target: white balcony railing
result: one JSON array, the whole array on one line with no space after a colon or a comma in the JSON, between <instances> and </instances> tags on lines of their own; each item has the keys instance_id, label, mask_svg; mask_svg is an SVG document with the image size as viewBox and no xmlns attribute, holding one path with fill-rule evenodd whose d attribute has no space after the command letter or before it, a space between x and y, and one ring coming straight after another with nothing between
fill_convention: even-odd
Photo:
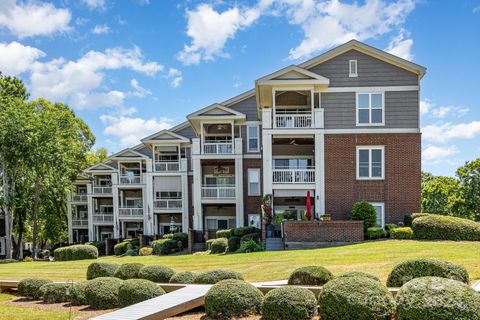
<instances>
[{"instance_id":1,"label":"white balcony railing","mask_svg":"<svg viewBox=\"0 0 480 320\"><path fill-rule=\"evenodd\" d=\"M100 195L111 195L112 193L112 187L106 187L94 186L93 189L93 194Z\"/></svg>"},{"instance_id":2,"label":"white balcony railing","mask_svg":"<svg viewBox=\"0 0 480 320\"><path fill-rule=\"evenodd\" d=\"M72 194L71 197L71 201L74 202L87 202L87 195L85 194Z\"/></svg>"},{"instance_id":3,"label":"white balcony railing","mask_svg":"<svg viewBox=\"0 0 480 320\"><path fill-rule=\"evenodd\" d=\"M100 223L113 223L113 214L95 214L91 217L93 217L93 222Z\"/></svg>"},{"instance_id":4,"label":"white balcony railing","mask_svg":"<svg viewBox=\"0 0 480 320\"><path fill-rule=\"evenodd\" d=\"M128 176L130 175L121 175L120 178L120 184L140 184L142 183L142 179L140 175Z\"/></svg>"},{"instance_id":5,"label":"white balcony railing","mask_svg":"<svg viewBox=\"0 0 480 320\"><path fill-rule=\"evenodd\" d=\"M233 152L233 143L230 141L217 141L213 142L203 142L203 153L206 154L232 154Z\"/></svg>"},{"instance_id":6,"label":"white balcony railing","mask_svg":"<svg viewBox=\"0 0 480 320\"><path fill-rule=\"evenodd\" d=\"M202 198L205 199L235 199L236 195L236 187L233 185L225 185L221 186L202 186Z\"/></svg>"},{"instance_id":7,"label":"white balcony railing","mask_svg":"<svg viewBox=\"0 0 480 320\"><path fill-rule=\"evenodd\" d=\"M119 208L119 216L122 217L142 217L143 215L143 208L130 208L122 207L124 208Z\"/></svg>"},{"instance_id":8,"label":"white balcony railing","mask_svg":"<svg viewBox=\"0 0 480 320\"><path fill-rule=\"evenodd\" d=\"M308 128L312 127L312 118L311 114L284 114L278 115L279 114L275 115L275 126L278 128Z\"/></svg>"},{"instance_id":9,"label":"white balcony railing","mask_svg":"<svg viewBox=\"0 0 480 320\"><path fill-rule=\"evenodd\" d=\"M273 183L291 183L296 184L311 183L315 183L315 168L310 167L306 169L289 169L273 168Z\"/></svg>"},{"instance_id":10,"label":"white balcony railing","mask_svg":"<svg viewBox=\"0 0 480 320\"><path fill-rule=\"evenodd\" d=\"M155 164L155 171L158 172L175 172L180 170L180 162L176 161L156 161Z\"/></svg>"},{"instance_id":11,"label":"white balcony railing","mask_svg":"<svg viewBox=\"0 0 480 320\"><path fill-rule=\"evenodd\" d=\"M74 219L76 220L72 220L72 227L75 228L84 227L88 227L88 220L82 219Z\"/></svg>"},{"instance_id":12,"label":"white balcony railing","mask_svg":"<svg viewBox=\"0 0 480 320\"><path fill-rule=\"evenodd\" d=\"M182 199L167 199L163 198L165 199L155 199L154 202L154 207L155 209L164 210L178 209L182 209Z\"/></svg>"}]
</instances>

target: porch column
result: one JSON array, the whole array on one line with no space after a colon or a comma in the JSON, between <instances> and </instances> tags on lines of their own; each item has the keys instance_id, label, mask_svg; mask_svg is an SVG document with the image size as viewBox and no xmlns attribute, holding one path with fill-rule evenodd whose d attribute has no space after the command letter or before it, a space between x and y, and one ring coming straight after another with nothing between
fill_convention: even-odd
<instances>
[{"instance_id":1,"label":"porch column","mask_svg":"<svg viewBox=\"0 0 480 320\"><path fill-rule=\"evenodd\" d=\"M316 133L315 136L315 209L317 216L325 214L325 165L324 142L324 133Z\"/></svg>"},{"instance_id":2,"label":"porch column","mask_svg":"<svg viewBox=\"0 0 480 320\"><path fill-rule=\"evenodd\" d=\"M243 183L243 158L235 158L235 174L236 196L236 227L244 227L244 212Z\"/></svg>"},{"instance_id":3,"label":"porch column","mask_svg":"<svg viewBox=\"0 0 480 320\"><path fill-rule=\"evenodd\" d=\"M113 213L113 235L114 239L116 239L120 238L118 229L117 222L119 218L119 190L117 185L113 185L112 188L112 193Z\"/></svg>"},{"instance_id":4,"label":"porch column","mask_svg":"<svg viewBox=\"0 0 480 320\"><path fill-rule=\"evenodd\" d=\"M153 235L154 224L153 205L152 177L151 175L145 175L146 179L146 185L142 188L143 208L144 212L143 213L143 235Z\"/></svg>"},{"instance_id":5,"label":"porch column","mask_svg":"<svg viewBox=\"0 0 480 320\"><path fill-rule=\"evenodd\" d=\"M203 218L202 209L201 196L202 176L201 159L197 157L193 157L193 203L194 207L193 226L193 230L203 230Z\"/></svg>"},{"instance_id":6,"label":"porch column","mask_svg":"<svg viewBox=\"0 0 480 320\"><path fill-rule=\"evenodd\" d=\"M263 135L263 145L262 143L263 151L263 186L264 194L273 194L272 181L272 174L273 176L272 169L272 134L264 132Z\"/></svg>"},{"instance_id":7,"label":"porch column","mask_svg":"<svg viewBox=\"0 0 480 320\"><path fill-rule=\"evenodd\" d=\"M187 233L190 226L189 225L189 213L188 192L188 173L186 173L188 172L182 173L181 177L182 193L182 231Z\"/></svg>"},{"instance_id":8,"label":"porch column","mask_svg":"<svg viewBox=\"0 0 480 320\"><path fill-rule=\"evenodd\" d=\"M91 184L87 185L87 201L88 221L88 241L93 241L93 219L94 209L93 198L91 194L93 189Z\"/></svg>"}]
</instances>

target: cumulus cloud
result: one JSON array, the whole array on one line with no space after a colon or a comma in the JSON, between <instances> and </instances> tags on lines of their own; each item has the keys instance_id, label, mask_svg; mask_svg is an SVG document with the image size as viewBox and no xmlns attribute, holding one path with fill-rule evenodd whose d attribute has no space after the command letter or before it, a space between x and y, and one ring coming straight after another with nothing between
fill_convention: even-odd
<instances>
[{"instance_id":1,"label":"cumulus cloud","mask_svg":"<svg viewBox=\"0 0 480 320\"><path fill-rule=\"evenodd\" d=\"M18 75L29 70L32 66L33 62L40 58L45 56L44 52L34 47L26 46L14 41L10 43L0 43L0 71L7 75L17 76Z\"/></svg>"},{"instance_id":2,"label":"cumulus cloud","mask_svg":"<svg viewBox=\"0 0 480 320\"><path fill-rule=\"evenodd\" d=\"M107 34L111 32L111 30L109 26L105 24L101 25L97 25L92 29L92 33L99 35L103 34Z\"/></svg>"},{"instance_id":3,"label":"cumulus cloud","mask_svg":"<svg viewBox=\"0 0 480 320\"><path fill-rule=\"evenodd\" d=\"M422 152L422 158L424 161L431 162L437 162L445 159L459 153L458 149L454 146L447 146L439 147L441 146L428 145Z\"/></svg>"},{"instance_id":4,"label":"cumulus cloud","mask_svg":"<svg viewBox=\"0 0 480 320\"><path fill-rule=\"evenodd\" d=\"M138 81L134 78L130 80L130 83L131 87L135 90L133 93L134 96L142 98L153 93L151 91L146 89L141 86L140 85Z\"/></svg>"},{"instance_id":5,"label":"cumulus cloud","mask_svg":"<svg viewBox=\"0 0 480 320\"><path fill-rule=\"evenodd\" d=\"M420 102L420 115L424 115L428 114L430 110L433 106L433 104L430 100L426 99L422 99Z\"/></svg>"},{"instance_id":6,"label":"cumulus cloud","mask_svg":"<svg viewBox=\"0 0 480 320\"><path fill-rule=\"evenodd\" d=\"M106 8L106 4L105 0L82 0L81 2L87 6L88 6L89 9L94 10L103 10Z\"/></svg>"},{"instance_id":7,"label":"cumulus cloud","mask_svg":"<svg viewBox=\"0 0 480 320\"><path fill-rule=\"evenodd\" d=\"M65 32L71 30L69 25L71 18L70 10L56 7L53 4L35 1L18 2L15 0L0 0L0 28L8 29L10 33L20 38L31 37L35 36L48 35Z\"/></svg>"},{"instance_id":8,"label":"cumulus cloud","mask_svg":"<svg viewBox=\"0 0 480 320\"><path fill-rule=\"evenodd\" d=\"M170 84L173 88L177 88L181 83L183 79L182 72L179 70L174 68L170 68L166 76L164 77L169 80L170 80Z\"/></svg>"},{"instance_id":9,"label":"cumulus cloud","mask_svg":"<svg viewBox=\"0 0 480 320\"><path fill-rule=\"evenodd\" d=\"M409 33L403 28L399 31L398 35L391 40L388 47L387 47L386 51L392 54L400 57L407 60L413 60L412 48L413 46L413 39L411 39Z\"/></svg>"},{"instance_id":10,"label":"cumulus cloud","mask_svg":"<svg viewBox=\"0 0 480 320\"><path fill-rule=\"evenodd\" d=\"M472 139L480 135L480 121L474 121L467 123L456 123L458 124L446 123L432 124L422 127L422 136L425 140L435 142L439 142L443 143L451 140L458 139Z\"/></svg>"}]
</instances>

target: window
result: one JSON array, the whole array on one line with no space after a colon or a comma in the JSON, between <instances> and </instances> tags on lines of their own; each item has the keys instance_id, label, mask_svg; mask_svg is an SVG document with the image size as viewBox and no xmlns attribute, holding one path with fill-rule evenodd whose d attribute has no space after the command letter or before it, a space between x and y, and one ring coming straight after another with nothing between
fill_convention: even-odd
<instances>
[{"instance_id":1,"label":"window","mask_svg":"<svg viewBox=\"0 0 480 320\"><path fill-rule=\"evenodd\" d=\"M218 186L235 186L235 176L205 176L204 178L204 182L205 186L213 186L211 187Z\"/></svg>"},{"instance_id":2,"label":"window","mask_svg":"<svg viewBox=\"0 0 480 320\"><path fill-rule=\"evenodd\" d=\"M247 136L248 144L247 151L250 152L258 152L259 150L259 128L256 124L256 126L248 126L247 129Z\"/></svg>"},{"instance_id":3,"label":"window","mask_svg":"<svg viewBox=\"0 0 480 320\"><path fill-rule=\"evenodd\" d=\"M385 221L384 203L369 203L375 208L376 212L376 223L378 227L380 227L384 228L385 226Z\"/></svg>"},{"instance_id":4,"label":"window","mask_svg":"<svg viewBox=\"0 0 480 320\"><path fill-rule=\"evenodd\" d=\"M357 71L357 60L349 60L349 77L356 77L358 76Z\"/></svg>"},{"instance_id":5,"label":"window","mask_svg":"<svg viewBox=\"0 0 480 320\"><path fill-rule=\"evenodd\" d=\"M125 204L127 208L142 208L143 206L143 200L140 198L128 198L125 200Z\"/></svg>"},{"instance_id":6,"label":"window","mask_svg":"<svg viewBox=\"0 0 480 320\"><path fill-rule=\"evenodd\" d=\"M260 195L260 169L256 168L255 169L249 168L248 171L248 195L251 196L256 196Z\"/></svg>"},{"instance_id":7,"label":"window","mask_svg":"<svg viewBox=\"0 0 480 320\"><path fill-rule=\"evenodd\" d=\"M357 115L357 125L384 125L384 93L357 93L356 99Z\"/></svg>"},{"instance_id":8,"label":"window","mask_svg":"<svg viewBox=\"0 0 480 320\"><path fill-rule=\"evenodd\" d=\"M384 179L384 146L372 147L361 147L357 147L357 179Z\"/></svg>"},{"instance_id":9,"label":"window","mask_svg":"<svg viewBox=\"0 0 480 320\"><path fill-rule=\"evenodd\" d=\"M236 220L233 218L222 218L218 217L220 218L208 218L206 219L206 223L207 229L212 230L216 230L229 229L236 228Z\"/></svg>"}]
</instances>

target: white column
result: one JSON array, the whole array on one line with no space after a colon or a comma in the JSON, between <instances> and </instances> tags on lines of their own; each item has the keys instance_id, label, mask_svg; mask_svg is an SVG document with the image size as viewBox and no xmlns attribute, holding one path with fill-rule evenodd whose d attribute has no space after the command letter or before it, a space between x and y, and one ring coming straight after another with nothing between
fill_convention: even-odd
<instances>
[{"instance_id":1,"label":"white column","mask_svg":"<svg viewBox=\"0 0 480 320\"><path fill-rule=\"evenodd\" d=\"M89 241L93 241L93 216L94 212L93 201L92 193L93 191L92 184L88 184L87 187L87 201L88 221L88 239Z\"/></svg>"},{"instance_id":2,"label":"white column","mask_svg":"<svg viewBox=\"0 0 480 320\"><path fill-rule=\"evenodd\" d=\"M182 231L188 233L189 225L189 213L188 192L188 174L189 173L185 172L181 174L182 194Z\"/></svg>"},{"instance_id":3,"label":"white column","mask_svg":"<svg viewBox=\"0 0 480 320\"><path fill-rule=\"evenodd\" d=\"M235 173L236 195L236 223L237 227L244 227L244 212L243 183L243 158L235 158Z\"/></svg>"},{"instance_id":4,"label":"white column","mask_svg":"<svg viewBox=\"0 0 480 320\"><path fill-rule=\"evenodd\" d=\"M315 194L315 209L316 213L321 215L325 214L325 165L324 142L324 133L316 133L315 136Z\"/></svg>"},{"instance_id":5,"label":"white column","mask_svg":"<svg viewBox=\"0 0 480 320\"><path fill-rule=\"evenodd\" d=\"M264 194L273 194L272 181L272 163L273 165L272 158L272 135L269 133L263 132L263 144L262 142L263 149L263 186Z\"/></svg>"},{"instance_id":6,"label":"white column","mask_svg":"<svg viewBox=\"0 0 480 320\"><path fill-rule=\"evenodd\" d=\"M72 218L72 205L69 200L67 203L67 209L68 227L68 240L69 244L73 243L73 237ZM70 197L71 195L72 194L67 195Z\"/></svg>"},{"instance_id":7,"label":"white column","mask_svg":"<svg viewBox=\"0 0 480 320\"><path fill-rule=\"evenodd\" d=\"M150 174L146 174L146 185L143 190L144 208L144 229L148 224L148 229L144 230L145 234L150 235L154 235L156 228L156 221L154 211L154 194L153 181L154 177Z\"/></svg>"},{"instance_id":8,"label":"white column","mask_svg":"<svg viewBox=\"0 0 480 320\"><path fill-rule=\"evenodd\" d=\"M202 175L201 160L195 156L193 159L193 202L194 207L193 226L193 230L203 230L203 219L202 208L201 197Z\"/></svg>"},{"instance_id":9,"label":"white column","mask_svg":"<svg viewBox=\"0 0 480 320\"><path fill-rule=\"evenodd\" d=\"M112 191L113 215L113 224L114 238L116 239L120 238L120 233L118 228L119 214L119 190L117 185L113 185L112 187Z\"/></svg>"}]
</instances>

